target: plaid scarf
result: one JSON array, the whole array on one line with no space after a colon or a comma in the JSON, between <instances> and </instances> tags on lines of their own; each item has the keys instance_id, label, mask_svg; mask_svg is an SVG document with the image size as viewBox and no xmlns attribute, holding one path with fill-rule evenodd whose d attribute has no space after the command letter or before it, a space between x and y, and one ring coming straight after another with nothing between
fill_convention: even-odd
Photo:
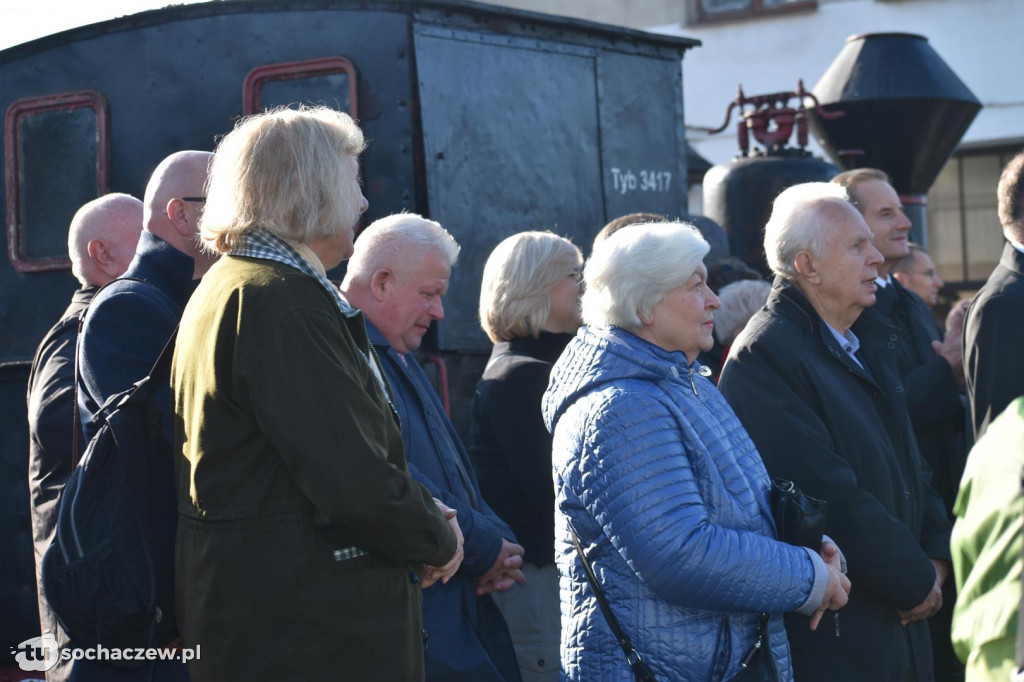
<instances>
[{"instance_id":1,"label":"plaid scarf","mask_svg":"<svg viewBox=\"0 0 1024 682\"><path fill-rule=\"evenodd\" d=\"M229 255L253 258L278 262L292 267L307 275L316 279L327 291L335 302L343 316L350 318L360 315L360 311L349 304L334 285L308 262L294 247L285 240L263 229L247 230L240 238L240 244L233 249ZM385 397L390 402L390 396L378 363L367 353L360 350L361 354L373 373Z\"/></svg>"}]
</instances>

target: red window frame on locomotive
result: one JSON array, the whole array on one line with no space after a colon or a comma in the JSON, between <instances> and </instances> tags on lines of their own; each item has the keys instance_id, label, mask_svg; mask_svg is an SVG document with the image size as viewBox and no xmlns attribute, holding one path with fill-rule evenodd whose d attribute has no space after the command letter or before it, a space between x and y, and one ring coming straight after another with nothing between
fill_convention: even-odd
<instances>
[{"instance_id":1,"label":"red window frame on locomotive","mask_svg":"<svg viewBox=\"0 0 1024 682\"><path fill-rule=\"evenodd\" d=\"M266 82L314 77L342 73L348 75L349 105L348 114L354 119L358 119L357 90L357 78L355 66L352 61L344 57L329 57L303 61L276 63L256 67L247 75L243 85L243 115L250 115L260 111L260 95L262 87Z\"/></svg>"},{"instance_id":2,"label":"red window frame on locomotive","mask_svg":"<svg viewBox=\"0 0 1024 682\"><path fill-rule=\"evenodd\" d=\"M71 110L79 108L90 108L95 112L97 139L96 178L97 198L109 192L110 151L108 129L108 106L105 98L97 91L83 90L18 100L11 104L5 115L5 181L7 201L7 241L9 258L16 272L39 272L71 268L70 257L31 258L25 255L25 227L21 219L22 197L21 192L20 151L20 124L24 119L38 114Z\"/></svg>"}]
</instances>

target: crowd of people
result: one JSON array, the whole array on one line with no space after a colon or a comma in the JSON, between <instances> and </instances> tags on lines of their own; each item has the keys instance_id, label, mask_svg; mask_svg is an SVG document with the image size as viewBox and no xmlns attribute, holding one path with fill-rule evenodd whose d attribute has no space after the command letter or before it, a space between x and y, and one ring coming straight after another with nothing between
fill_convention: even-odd
<instances>
[{"instance_id":1,"label":"crowd of people","mask_svg":"<svg viewBox=\"0 0 1024 682\"><path fill-rule=\"evenodd\" d=\"M81 288L38 350L29 383L30 484L37 567L52 542L62 485L103 421L103 404L147 375L169 340L175 345L171 372L156 396L173 452L178 507L174 563L176 646L202 646L202 657L122 668L87 660L57 662L47 680L426 680L430 682L665 680L952 682L1011 679L1021 590L1024 444L1024 329L1024 152L1009 163L997 188L1006 247L998 267L976 298L954 307L942 328L931 309L943 284L926 250L913 244L898 195L882 170L861 169L783 190L765 227L765 253L774 281L734 258L705 264L709 246L695 226L650 213L625 215L601 229L586 259L579 245L548 231L523 231L496 244L482 271L478 321L494 347L472 398L470 435L464 443L415 353L438 320L461 246L441 224L409 212L383 217L355 234L368 205L360 186L359 156L367 144L353 119L332 109L299 107L247 116L209 152L181 150L156 167L142 200L109 194L82 206L71 223L68 246ZM810 543L784 537L778 524L773 479L827 502L827 518ZM41 624L63 647L75 644L49 605L37 570ZM327 274L348 260L343 282Z\"/></svg>"}]
</instances>

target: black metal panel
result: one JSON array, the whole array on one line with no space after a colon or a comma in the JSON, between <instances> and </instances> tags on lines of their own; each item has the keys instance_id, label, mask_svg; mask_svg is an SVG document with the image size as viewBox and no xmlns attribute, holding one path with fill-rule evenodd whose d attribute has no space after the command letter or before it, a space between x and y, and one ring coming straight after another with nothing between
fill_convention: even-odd
<instances>
[{"instance_id":1,"label":"black metal panel","mask_svg":"<svg viewBox=\"0 0 1024 682\"><path fill-rule=\"evenodd\" d=\"M370 143L362 161L366 195L370 203L367 220L414 207L410 60L408 18L404 13L347 11L253 12L245 14L211 15L102 34L88 40L57 45L50 50L0 62L0 111L18 99L83 89L100 91L109 101L111 146L111 189L142 197L149 175L162 158L178 149L214 149L217 137L229 131L242 111L243 79L253 68L266 64L338 56L351 58L359 71L360 122ZM30 358L43 335L65 307L75 284L69 273L17 274L4 257L0 262L0 361ZM293 81L310 85L309 93L290 91L288 98L347 101L347 83L338 87L337 98L318 86L321 79ZM48 225L54 243L66 239L67 219ZM36 162L33 178L61 167L52 159ZM77 197L78 190L70 180L65 191L71 202L92 197ZM6 198L0 198L0 216L6 212ZM334 90L337 76L327 85Z\"/></svg>"},{"instance_id":2,"label":"black metal panel","mask_svg":"<svg viewBox=\"0 0 1024 682\"><path fill-rule=\"evenodd\" d=\"M518 231L548 228L584 246L604 220L600 171L595 56L591 50L511 38L494 39L478 34L418 26L415 38L421 102L426 173L431 217L442 223L462 245L462 254L453 274L446 305L446 320L439 327L439 347L448 350L488 350L491 344L479 328L476 313L483 264L496 243Z\"/></svg>"},{"instance_id":3,"label":"black metal panel","mask_svg":"<svg viewBox=\"0 0 1024 682\"><path fill-rule=\"evenodd\" d=\"M656 213L675 218L687 213L686 152L682 106L681 69L679 62L615 53L603 53L599 62L599 79L601 138L605 216L608 220L625 214L639 211Z\"/></svg>"},{"instance_id":4,"label":"black metal panel","mask_svg":"<svg viewBox=\"0 0 1024 682\"><path fill-rule=\"evenodd\" d=\"M0 515L0 538L3 538L4 548L0 553L0 619L0 641L10 642L12 646L40 633L36 602L34 564L27 481L28 475L28 447L25 387L28 375L28 363L0 364L0 438L0 453L20 453L20 457L0 456L0 501L2 508Z\"/></svg>"}]
</instances>

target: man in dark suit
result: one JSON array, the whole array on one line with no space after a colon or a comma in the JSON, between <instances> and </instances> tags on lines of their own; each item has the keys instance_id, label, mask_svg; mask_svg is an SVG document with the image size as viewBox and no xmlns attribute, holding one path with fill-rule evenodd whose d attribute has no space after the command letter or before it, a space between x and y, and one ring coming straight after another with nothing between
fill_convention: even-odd
<instances>
[{"instance_id":1,"label":"man in dark suit","mask_svg":"<svg viewBox=\"0 0 1024 682\"><path fill-rule=\"evenodd\" d=\"M909 238L911 223L904 213L900 199L885 173L879 169L864 168L840 173L831 181L846 188L851 202L861 213L873 233L872 242L885 259L878 267L876 303L867 309L852 329L863 338L872 329L880 330L885 343L894 348L909 413L920 452L932 471L931 486L938 492L950 521L966 457L959 434L965 429L965 415L960 395L963 385L961 340L953 335L943 340L927 304L891 275L893 266L911 254ZM962 667L955 657L950 640L953 604L955 600L954 581L944 581L944 608L929 619L933 648L936 682L949 682Z\"/></svg>"},{"instance_id":2,"label":"man in dark suit","mask_svg":"<svg viewBox=\"0 0 1024 682\"><path fill-rule=\"evenodd\" d=\"M968 310L964 331L964 368L972 421L976 439L984 432L993 419L1024 391L1024 356L1019 352L1024 339L1024 152L1020 152L1008 163L1001 176L998 187L998 212L1006 241L1000 261Z\"/></svg>"}]
</instances>

